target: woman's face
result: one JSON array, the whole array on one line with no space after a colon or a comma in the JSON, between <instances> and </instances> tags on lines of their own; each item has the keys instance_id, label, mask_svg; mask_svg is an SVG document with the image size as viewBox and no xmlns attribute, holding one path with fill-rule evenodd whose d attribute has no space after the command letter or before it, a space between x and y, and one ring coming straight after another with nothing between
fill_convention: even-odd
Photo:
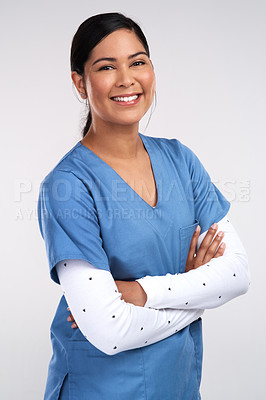
<instances>
[{"instance_id":1,"label":"woman's face","mask_svg":"<svg viewBox=\"0 0 266 400\"><path fill-rule=\"evenodd\" d=\"M139 122L151 105L153 100L155 89L155 76L152 64L142 44L134 32L124 29L120 29L110 34L105 38L94 48L88 61L86 62L84 71L85 73L86 92L92 115L93 122L97 124L97 121L101 120L108 124L131 125Z\"/></svg>"}]
</instances>

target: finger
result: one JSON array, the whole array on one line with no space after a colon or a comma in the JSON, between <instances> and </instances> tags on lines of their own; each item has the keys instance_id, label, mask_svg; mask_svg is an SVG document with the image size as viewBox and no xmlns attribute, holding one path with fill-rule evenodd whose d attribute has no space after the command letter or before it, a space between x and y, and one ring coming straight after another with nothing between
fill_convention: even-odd
<instances>
[{"instance_id":1,"label":"finger","mask_svg":"<svg viewBox=\"0 0 266 400\"><path fill-rule=\"evenodd\" d=\"M186 264L188 265L192 265L194 260L194 254L195 256L197 242L200 234L200 230L201 230L200 226L198 225L193 234L191 241L189 250Z\"/></svg>"},{"instance_id":2,"label":"finger","mask_svg":"<svg viewBox=\"0 0 266 400\"><path fill-rule=\"evenodd\" d=\"M196 260L196 264L201 263L202 265L202 262L216 233L218 226L215 222L209 229L204 238L197 252Z\"/></svg>"},{"instance_id":3,"label":"finger","mask_svg":"<svg viewBox=\"0 0 266 400\"><path fill-rule=\"evenodd\" d=\"M220 231L222 232L218 232L218 233L213 240L207 251L203 260L203 263L205 263L211 260L214 256L219 247L224 236L224 232Z\"/></svg>"},{"instance_id":4,"label":"finger","mask_svg":"<svg viewBox=\"0 0 266 400\"><path fill-rule=\"evenodd\" d=\"M75 329L79 327L77 326L76 322L72 322L74 323L71 325L71 328Z\"/></svg>"},{"instance_id":5,"label":"finger","mask_svg":"<svg viewBox=\"0 0 266 400\"><path fill-rule=\"evenodd\" d=\"M67 317L67 321L72 322L74 321L74 318L72 314L71 314Z\"/></svg>"},{"instance_id":6,"label":"finger","mask_svg":"<svg viewBox=\"0 0 266 400\"><path fill-rule=\"evenodd\" d=\"M217 258L223 255L226 247L226 245L223 241L219 247L214 257L212 258Z\"/></svg>"}]
</instances>

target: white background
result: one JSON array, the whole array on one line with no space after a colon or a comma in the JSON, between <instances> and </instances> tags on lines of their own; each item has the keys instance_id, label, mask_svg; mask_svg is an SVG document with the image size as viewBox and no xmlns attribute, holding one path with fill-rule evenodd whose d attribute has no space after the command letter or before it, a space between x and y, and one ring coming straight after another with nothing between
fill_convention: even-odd
<instances>
[{"instance_id":1,"label":"white background","mask_svg":"<svg viewBox=\"0 0 266 400\"><path fill-rule=\"evenodd\" d=\"M0 54L1 58L1 225L2 229L1 252L1 346L0 397L4 400L42 400L51 353L49 328L61 294L61 288L50 280L44 244L39 231L36 211L39 183L67 151L80 139L82 106L73 93L70 76L69 55L71 40L80 23L93 14L112 11L121 11L138 22L147 36L157 77L157 106L145 135L177 138L194 150L210 174L212 179L231 203L231 220L240 235L248 253L252 275L252 284L248 293L217 309L205 312L203 317L204 329L204 356L202 390L202 400L259 400L265 398L265 258L263 254L265 225L265 73L266 2L262 0L208 0L168 1L161 2L137 0L90 1L13 1L1 2L0 22L1 40Z\"/></svg>"}]
</instances>

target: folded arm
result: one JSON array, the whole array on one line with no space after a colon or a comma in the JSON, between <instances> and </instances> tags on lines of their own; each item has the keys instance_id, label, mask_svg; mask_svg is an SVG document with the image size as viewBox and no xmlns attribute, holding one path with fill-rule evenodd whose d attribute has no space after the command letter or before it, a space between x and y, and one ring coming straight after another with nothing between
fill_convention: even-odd
<instances>
[{"instance_id":1,"label":"folded arm","mask_svg":"<svg viewBox=\"0 0 266 400\"><path fill-rule=\"evenodd\" d=\"M147 297L147 301L143 307L185 309L208 309L217 307L247 292L249 286L250 276L247 255L238 235L232 225L227 216L218 223L219 229L224 232L223 242L227 245L226 246L223 256L217 258L213 258L205 264L188 272L174 275L168 274L161 276L146 276L136 280L142 287L146 293ZM203 232L200 236L198 241L197 248L199 247L207 232Z\"/></svg>"},{"instance_id":2,"label":"folded arm","mask_svg":"<svg viewBox=\"0 0 266 400\"><path fill-rule=\"evenodd\" d=\"M86 261L82 260L64 260L57 263L56 268L58 276L68 304L72 314L79 328L85 337L96 347L108 355L113 355L122 351L146 346L159 341L174 334L188 325L197 319L203 314L203 310L181 310L161 309L161 310L145 308L128 303L121 299L121 295L110 272L95 267Z\"/></svg>"}]
</instances>

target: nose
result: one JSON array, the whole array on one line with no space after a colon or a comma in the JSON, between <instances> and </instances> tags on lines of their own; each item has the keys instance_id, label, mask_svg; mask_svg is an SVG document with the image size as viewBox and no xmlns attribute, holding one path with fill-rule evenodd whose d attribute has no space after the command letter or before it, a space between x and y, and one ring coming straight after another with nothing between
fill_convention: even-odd
<instances>
[{"instance_id":1,"label":"nose","mask_svg":"<svg viewBox=\"0 0 266 400\"><path fill-rule=\"evenodd\" d=\"M131 70L129 68L125 67L125 68L119 70L117 75L116 86L119 87L129 87L134 84L135 80Z\"/></svg>"}]
</instances>

